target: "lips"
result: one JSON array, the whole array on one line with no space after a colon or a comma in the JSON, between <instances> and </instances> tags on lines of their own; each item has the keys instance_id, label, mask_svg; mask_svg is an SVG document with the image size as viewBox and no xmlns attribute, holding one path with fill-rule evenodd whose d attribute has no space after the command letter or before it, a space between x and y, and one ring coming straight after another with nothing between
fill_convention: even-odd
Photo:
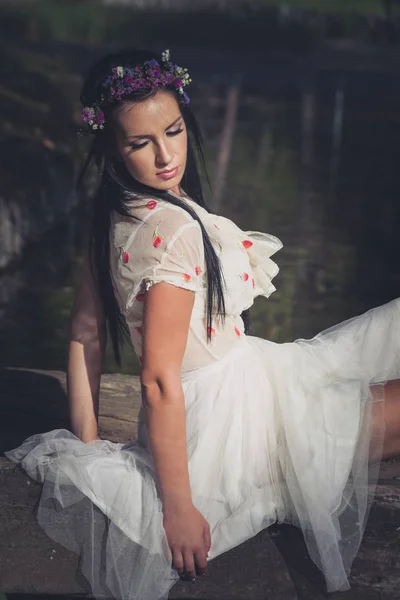
<instances>
[{"instance_id":1,"label":"lips","mask_svg":"<svg viewBox=\"0 0 400 600\"><path fill-rule=\"evenodd\" d=\"M171 169L165 169L165 171L160 171L160 172L156 174L159 175L163 175L165 173L172 173L172 171L176 171L174 170L178 168L179 167L174 167Z\"/></svg>"},{"instance_id":2,"label":"lips","mask_svg":"<svg viewBox=\"0 0 400 600\"><path fill-rule=\"evenodd\" d=\"M170 170L157 173L157 177L158 176L164 179L169 179L175 177L178 173L178 171L179 167L174 167L176 168Z\"/></svg>"}]
</instances>

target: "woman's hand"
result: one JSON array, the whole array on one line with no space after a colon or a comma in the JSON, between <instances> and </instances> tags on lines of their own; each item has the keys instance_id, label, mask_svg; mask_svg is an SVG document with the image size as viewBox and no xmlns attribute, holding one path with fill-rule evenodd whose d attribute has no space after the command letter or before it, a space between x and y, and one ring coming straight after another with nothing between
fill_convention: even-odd
<instances>
[{"instance_id":1,"label":"woman's hand","mask_svg":"<svg viewBox=\"0 0 400 600\"><path fill-rule=\"evenodd\" d=\"M186 579L195 580L195 576L205 574L207 570L207 555L211 546L210 528L208 523L200 512L195 508L192 503L184 507L174 507L165 509L163 523L167 538L173 557L173 566L177 571L181 579Z\"/></svg>"}]
</instances>

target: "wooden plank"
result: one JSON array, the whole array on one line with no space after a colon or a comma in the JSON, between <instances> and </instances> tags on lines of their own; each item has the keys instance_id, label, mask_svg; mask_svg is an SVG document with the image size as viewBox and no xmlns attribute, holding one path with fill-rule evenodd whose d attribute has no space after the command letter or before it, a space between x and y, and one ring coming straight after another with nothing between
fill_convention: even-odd
<instances>
[{"instance_id":1,"label":"wooden plank","mask_svg":"<svg viewBox=\"0 0 400 600\"><path fill-rule=\"evenodd\" d=\"M66 391L66 374L61 371L50 371L31 369L6 368L0 370L0 454L18 446L29 436L59 428L71 429ZM138 415L141 404L140 383L138 377L121 374L103 374L101 379L99 415L99 437L115 442L123 442L136 439ZM7 459L0 461L0 467L8 463Z\"/></svg>"}]
</instances>

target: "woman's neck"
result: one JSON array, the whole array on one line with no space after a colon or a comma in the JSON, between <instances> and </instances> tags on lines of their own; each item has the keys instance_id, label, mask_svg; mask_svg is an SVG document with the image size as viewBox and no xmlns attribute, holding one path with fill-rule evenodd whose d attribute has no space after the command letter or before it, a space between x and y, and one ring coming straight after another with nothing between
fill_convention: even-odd
<instances>
[{"instance_id":1,"label":"woman's neck","mask_svg":"<svg viewBox=\"0 0 400 600\"><path fill-rule=\"evenodd\" d=\"M184 198L188 198L188 196L185 191L181 188L179 189L179 193L177 193L176 188L177 187L167 190L171 193L181 199Z\"/></svg>"},{"instance_id":2,"label":"woman's neck","mask_svg":"<svg viewBox=\"0 0 400 600\"><path fill-rule=\"evenodd\" d=\"M180 197L182 194L182 190L181 190L179 185L177 185L175 186L169 190L171 192Z\"/></svg>"}]
</instances>

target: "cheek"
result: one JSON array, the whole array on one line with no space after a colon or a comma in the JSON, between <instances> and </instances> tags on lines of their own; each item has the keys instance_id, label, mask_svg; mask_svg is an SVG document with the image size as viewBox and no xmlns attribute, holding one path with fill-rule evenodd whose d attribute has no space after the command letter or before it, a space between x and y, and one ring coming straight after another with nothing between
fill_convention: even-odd
<instances>
[{"instance_id":1,"label":"cheek","mask_svg":"<svg viewBox=\"0 0 400 600\"><path fill-rule=\"evenodd\" d=\"M147 157L144 149L136 154L128 155L125 158L125 164L130 173L134 175L139 175L148 174L151 167L151 158Z\"/></svg>"},{"instance_id":2,"label":"cheek","mask_svg":"<svg viewBox=\"0 0 400 600\"><path fill-rule=\"evenodd\" d=\"M187 136L186 132L184 133L183 133L179 136L178 137L176 141L176 149L178 153L184 157L186 157L187 149Z\"/></svg>"}]
</instances>

